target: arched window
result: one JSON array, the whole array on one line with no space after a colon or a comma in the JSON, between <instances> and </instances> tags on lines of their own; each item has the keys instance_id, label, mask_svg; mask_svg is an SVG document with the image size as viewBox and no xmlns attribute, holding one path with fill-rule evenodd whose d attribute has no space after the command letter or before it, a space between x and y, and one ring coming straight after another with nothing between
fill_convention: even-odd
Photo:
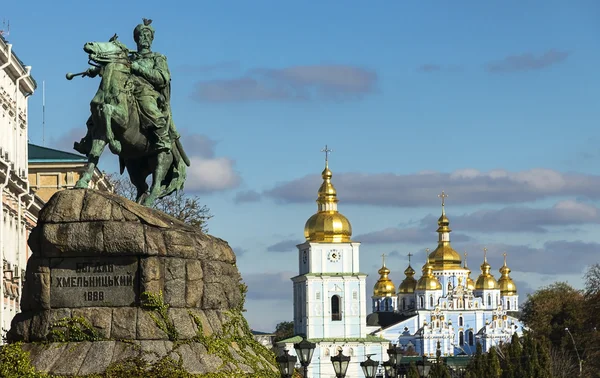
<instances>
[{"instance_id":1,"label":"arched window","mask_svg":"<svg viewBox=\"0 0 600 378\"><path fill-rule=\"evenodd\" d=\"M463 326L463 318L461 315L459 318L459 326Z\"/></svg>"},{"instance_id":2,"label":"arched window","mask_svg":"<svg viewBox=\"0 0 600 378\"><path fill-rule=\"evenodd\" d=\"M380 305L378 300L377 299L375 306L376 304L376 312L379 312L380 308Z\"/></svg>"},{"instance_id":3,"label":"arched window","mask_svg":"<svg viewBox=\"0 0 600 378\"><path fill-rule=\"evenodd\" d=\"M507 310L511 311L510 310L510 300L507 300Z\"/></svg>"},{"instance_id":4,"label":"arched window","mask_svg":"<svg viewBox=\"0 0 600 378\"><path fill-rule=\"evenodd\" d=\"M386 299L384 300L385 304L385 311L389 311L389 303L388 299Z\"/></svg>"},{"instance_id":5,"label":"arched window","mask_svg":"<svg viewBox=\"0 0 600 378\"><path fill-rule=\"evenodd\" d=\"M404 297L402 300L402 309L405 310L406 308L406 301Z\"/></svg>"},{"instance_id":6,"label":"arched window","mask_svg":"<svg viewBox=\"0 0 600 378\"><path fill-rule=\"evenodd\" d=\"M487 298L487 302L488 306L491 306L492 304L491 299L491 295L488 294Z\"/></svg>"},{"instance_id":7,"label":"arched window","mask_svg":"<svg viewBox=\"0 0 600 378\"><path fill-rule=\"evenodd\" d=\"M473 346L474 344L474 336L473 331L470 331L468 336L469 338L469 345Z\"/></svg>"},{"instance_id":8,"label":"arched window","mask_svg":"<svg viewBox=\"0 0 600 378\"><path fill-rule=\"evenodd\" d=\"M331 311L332 321L338 321L342 320L342 318L340 308L340 297L337 295L333 295L331 299Z\"/></svg>"},{"instance_id":9,"label":"arched window","mask_svg":"<svg viewBox=\"0 0 600 378\"><path fill-rule=\"evenodd\" d=\"M434 303L433 295L432 297L430 294L429 303L430 307L433 307Z\"/></svg>"},{"instance_id":10,"label":"arched window","mask_svg":"<svg viewBox=\"0 0 600 378\"><path fill-rule=\"evenodd\" d=\"M420 296L420 307L423 308L424 306L424 297L422 296Z\"/></svg>"},{"instance_id":11,"label":"arched window","mask_svg":"<svg viewBox=\"0 0 600 378\"><path fill-rule=\"evenodd\" d=\"M464 345L464 334L461 330L459 333L459 345L462 346Z\"/></svg>"}]
</instances>

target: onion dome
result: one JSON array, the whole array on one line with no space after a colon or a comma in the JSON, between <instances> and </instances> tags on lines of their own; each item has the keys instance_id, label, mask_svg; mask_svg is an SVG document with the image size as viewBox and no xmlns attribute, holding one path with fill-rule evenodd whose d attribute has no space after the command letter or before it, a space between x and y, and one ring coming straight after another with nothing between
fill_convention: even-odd
<instances>
[{"instance_id":1,"label":"onion dome","mask_svg":"<svg viewBox=\"0 0 600 378\"><path fill-rule=\"evenodd\" d=\"M478 278L476 282L475 289L478 290L493 290L499 288L498 283L494 277L490 273L491 267L487 260L487 250L488 249L484 248L484 261L482 265L481 264L481 269L482 273Z\"/></svg>"},{"instance_id":2,"label":"onion dome","mask_svg":"<svg viewBox=\"0 0 600 378\"><path fill-rule=\"evenodd\" d=\"M374 286L373 296L378 297L390 297L395 295L396 291L395 286L391 280L388 276L391 271L386 267L385 262L385 255L382 255L383 259L383 263L382 268L378 270L380 277Z\"/></svg>"},{"instance_id":3,"label":"onion dome","mask_svg":"<svg viewBox=\"0 0 600 378\"><path fill-rule=\"evenodd\" d=\"M470 276L471 272L467 265L467 254L465 251L464 256L465 256L464 263L464 269L466 270L467 274L466 282L466 286L468 290L475 290L475 283Z\"/></svg>"},{"instance_id":4,"label":"onion dome","mask_svg":"<svg viewBox=\"0 0 600 378\"><path fill-rule=\"evenodd\" d=\"M416 286L416 290L441 290L442 288L441 284L437 278L432 274L433 266L430 262L429 257L427 257L426 262L422 269L423 275L418 281Z\"/></svg>"},{"instance_id":5,"label":"onion dome","mask_svg":"<svg viewBox=\"0 0 600 378\"><path fill-rule=\"evenodd\" d=\"M509 275L511 271L508 267L506 263L506 253L504 253L504 264L499 270L501 276L498 282L502 297L503 296L512 296L517 294L517 287L512 279Z\"/></svg>"},{"instance_id":6,"label":"onion dome","mask_svg":"<svg viewBox=\"0 0 600 378\"><path fill-rule=\"evenodd\" d=\"M409 266L405 269L404 273L406 276L398 288L398 294L410 294L414 293L418 281L414 278L415 272L410 263L410 258L413 254L409 253Z\"/></svg>"},{"instance_id":7,"label":"onion dome","mask_svg":"<svg viewBox=\"0 0 600 378\"><path fill-rule=\"evenodd\" d=\"M460 254L453 249L450 243L450 234L451 230L449 226L449 221L445 212L445 200L448 196L443 192L438 197L442 198L442 214L438 220L438 227L437 231L439 235L438 244L437 248L429 255L429 260L431 260L433 264L433 269L438 270L454 269L461 268L461 259Z\"/></svg>"},{"instance_id":8,"label":"onion dome","mask_svg":"<svg viewBox=\"0 0 600 378\"><path fill-rule=\"evenodd\" d=\"M347 218L337 211L337 205L338 200L336 190L331 182L332 174L328 167L327 154L326 157L326 166L322 173L323 182L319 189L317 202L318 206L318 211L306 221L304 232L307 241L316 242L328 242L332 243L351 242L352 229L350 223ZM331 151L326 147L324 151L327 153Z\"/></svg>"}]
</instances>

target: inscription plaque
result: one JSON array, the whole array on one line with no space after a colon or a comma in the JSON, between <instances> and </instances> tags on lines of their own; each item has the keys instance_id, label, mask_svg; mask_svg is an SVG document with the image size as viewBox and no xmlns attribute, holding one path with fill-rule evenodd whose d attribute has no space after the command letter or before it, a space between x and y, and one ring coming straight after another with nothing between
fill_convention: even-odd
<instances>
[{"instance_id":1,"label":"inscription plaque","mask_svg":"<svg viewBox=\"0 0 600 378\"><path fill-rule=\"evenodd\" d=\"M50 307L55 308L68 307L72 308L81 307L131 306L136 303L139 290L138 261L137 257L76 257L74 258L54 258L50 260L51 287L50 292Z\"/></svg>"}]
</instances>

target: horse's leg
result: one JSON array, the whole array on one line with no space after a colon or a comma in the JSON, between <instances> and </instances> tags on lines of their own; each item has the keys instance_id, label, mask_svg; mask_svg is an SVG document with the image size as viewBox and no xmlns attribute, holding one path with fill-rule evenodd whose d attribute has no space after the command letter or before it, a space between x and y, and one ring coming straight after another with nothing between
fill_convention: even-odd
<instances>
[{"instance_id":1,"label":"horse's leg","mask_svg":"<svg viewBox=\"0 0 600 378\"><path fill-rule=\"evenodd\" d=\"M147 173L147 158L141 159L134 159L128 160L127 165L127 169L129 176L130 180L135 187L137 191L136 198L136 202L141 203L146 196L145 195L148 189L148 185L146 181Z\"/></svg>"},{"instance_id":2,"label":"horse's leg","mask_svg":"<svg viewBox=\"0 0 600 378\"><path fill-rule=\"evenodd\" d=\"M113 113L115 109L111 104L103 104L101 111L105 124L106 130L106 135L109 146L111 152L118 155L121 151L121 145L120 141L116 140L114 133L112 129L112 123Z\"/></svg>"},{"instance_id":3,"label":"horse's leg","mask_svg":"<svg viewBox=\"0 0 600 378\"><path fill-rule=\"evenodd\" d=\"M162 183L172 163L173 159L173 154L169 151L160 151L156 157L156 163L152 178L152 184L148 196L143 200L142 204L146 206L152 206L161 193Z\"/></svg>"},{"instance_id":4,"label":"horse's leg","mask_svg":"<svg viewBox=\"0 0 600 378\"><path fill-rule=\"evenodd\" d=\"M76 183L75 188L88 188L89 183L92 178L100 157L106 145L106 141L99 139L93 139L91 149L88 155L88 164L86 170Z\"/></svg>"}]
</instances>

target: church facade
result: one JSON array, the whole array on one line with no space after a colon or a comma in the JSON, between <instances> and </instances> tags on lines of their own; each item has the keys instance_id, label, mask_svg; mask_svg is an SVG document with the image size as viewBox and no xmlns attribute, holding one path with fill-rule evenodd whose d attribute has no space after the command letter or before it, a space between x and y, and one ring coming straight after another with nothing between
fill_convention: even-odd
<instances>
[{"instance_id":1,"label":"church facade","mask_svg":"<svg viewBox=\"0 0 600 378\"><path fill-rule=\"evenodd\" d=\"M367 320L368 325L380 327L373 334L390 340L405 351L407 355L423 355L435 357L439 341L443 357L475 354L477 342L481 344L484 352L501 343L510 342L513 334L522 335L523 326L516 317L511 315L518 310L518 297L516 285L510 276L511 271L506 262L506 252L504 256L504 265L499 269L500 277L497 281L491 272L491 267L487 260L487 249L483 251L483 261L480 267L481 272L476 281L471 278L471 270L467 267L466 258L462 260L460 254L452 248L450 240L450 223L445 211L444 199L446 195L442 191L442 214L438 220L438 246L432 253L427 249L421 277L417 280L414 276L415 272L410 263L409 253L409 265L404 272L405 276L397 291L389 276L390 270L384 265L379 271L380 277L375 285L372 298L372 311Z\"/></svg>"},{"instance_id":2,"label":"church facade","mask_svg":"<svg viewBox=\"0 0 600 378\"><path fill-rule=\"evenodd\" d=\"M390 270L385 264L385 258L371 296L367 298L366 275L359 270L359 254L360 242L351 240L352 230L349 220L337 210L337 193L331 181L332 175L326 159L326 166L322 174L323 182L318 192L318 211L307 220L304 232L306 242L298 246L298 275L292 278L294 305L294 337L279 342L277 346L295 354L293 344L302 340L303 336L317 345L309 369L309 376L317 378L335 377L330 358L340 350L351 359L347 377L364 377L359 363L365 361L368 355L381 363L388 360L387 350L390 343L402 349L406 356L426 356L435 358L439 342L443 357L475 354L477 342L481 344L484 351L503 342L509 342L513 334L522 335L523 326L511 313L518 310L517 288L510 276L505 254L498 281L493 275L485 249L479 277L474 282L465 259L452 248L450 240L450 223L445 211L445 195L442 191L442 214L438 221L438 247L432 252L427 249L421 277L417 279L409 260L404 279L397 289L389 276ZM367 302L371 304L372 312L367 315ZM378 376L384 376L380 365Z\"/></svg>"}]
</instances>

